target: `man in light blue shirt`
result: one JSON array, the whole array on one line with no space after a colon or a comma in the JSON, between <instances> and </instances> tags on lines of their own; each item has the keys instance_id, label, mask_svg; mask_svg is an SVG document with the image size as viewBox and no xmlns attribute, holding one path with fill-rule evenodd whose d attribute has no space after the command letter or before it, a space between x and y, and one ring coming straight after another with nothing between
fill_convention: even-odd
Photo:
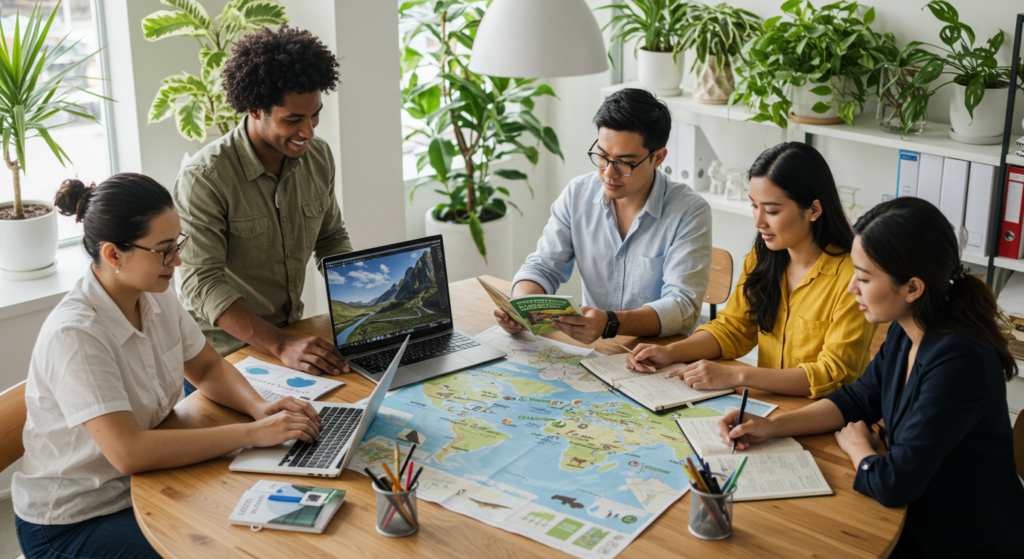
<instances>
[{"instance_id":1,"label":"man in light blue shirt","mask_svg":"<svg viewBox=\"0 0 1024 559\"><path fill-rule=\"evenodd\" d=\"M583 282L583 317L560 317L555 326L573 338L585 344L620 334L639 336L670 336L690 333L697 321L709 279L712 250L711 233L711 208L703 198L686 185L671 182L658 169L667 155L666 145L671 127L671 116L667 107L644 89L623 89L607 97L594 119L599 135L588 155L599 170L573 179L552 206L552 215L536 248L513 279L513 296L553 293L570 278L574 264L579 264ZM494 313L503 329L513 334L523 329L499 309Z\"/></svg>"}]
</instances>

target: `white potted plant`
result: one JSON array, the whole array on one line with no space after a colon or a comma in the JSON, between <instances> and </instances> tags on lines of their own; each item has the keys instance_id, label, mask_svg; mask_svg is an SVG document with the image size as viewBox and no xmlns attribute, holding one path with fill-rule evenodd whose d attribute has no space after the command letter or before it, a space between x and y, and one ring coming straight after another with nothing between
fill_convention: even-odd
<instances>
[{"instance_id":1,"label":"white potted plant","mask_svg":"<svg viewBox=\"0 0 1024 559\"><path fill-rule=\"evenodd\" d=\"M623 3L603 6L594 9L613 9L618 11L603 28L614 27L611 40L625 42L637 39L634 53L638 61L638 78L642 85L662 97L682 95L681 84L684 66L682 37L691 5L681 0L629 0Z\"/></svg>"},{"instance_id":2,"label":"white potted plant","mask_svg":"<svg viewBox=\"0 0 1024 559\"><path fill-rule=\"evenodd\" d=\"M736 84L732 69L734 59L743 60L742 46L762 33L762 23L759 17L751 12L722 3L714 6L696 4L692 6L684 30L682 42L686 48L694 48L695 56L691 71L699 67L700 74L694 85L692 96L698 102L706 104L726 104Z\"/></svg>"},{"instance_id":3,"label":"white potted plant","mask_svg":"<svg viewBox=\"0 0 1024 559\"><path fill-rule=\"evenodd\" d=\"M959 142L971 144L999 144L1002 140L1007 97L1011 88L1008 66L998 66L996 56L1006 37L1002 31L987 40L985 46L975 46L975 34L972 28L960 22L957 10L945 0L935 0L925 6L945 25L939 35L945 47L920 42L943 52L932 57L904 88L902 92L921 91L906 105L907 121L912 122L924 114L929 100L936 91L947 84L953 87L950 98L950 137ZM952 79L933 88L928 87L943 74L950 75Z\"/></svg>"},{"instance_id":4,"label":"white potted plant","mask_svg":"<svg viewBox=\"0 0 1024 559\"><path fill-rule=\"evenodd\" d=\"M417 167L421 171L430 168L434 172L422 177L413 188L410 200L420 186L432 184L445 201L427 211L426 233L444 235L449 280L456 280L486 273L506 277L511 276L512 256L510 207L519 210L509 198L510 192L503 184L513 181L524 181L529 189L526 173L515 169L494 169L494 161L514 155L522 155L535 166L540 154L534 143L561 157L557 135L552 128L543 124L532 112L536 96L555 95L550 86L538 84L532 79L514 79L479 75L468 69L476 26L483 17L485 3L478 0L449 0L435 3L406 2L400 10L400 20L411 29L402 36L403 109L419 123L406 138L424 138L429 150L418 159ZM428 52L418 52L414 47L422 36L440 39L440 45Z\"/></svg>"},{"instance_id":5,"label":"white potted plant","mask_svg":"<svg viewBox=\"0 0 1024 559\"><path fill-rule=\"evenodd\" d=\"M86 113L87 109L69 100L73 88L62 86L61 81L94 54L90 54L52 74L51 68L73 45L65 44L67 36L55 45L46 46L47 37L60 3L55 6L49 17L45 19L41 6L37 1L24 28L20 27L20 18L15 18L14 30L0 28L0 125L4 162L13 175L13 202L0 203L0 273L5 279L25 280L48 276L55 272L58 243L57 217L51 200L22 200L21 187L22 175L26 173L26 139L42 138L62 165L70 159L50 135L46 120L60 112L95 121L94 117Z\"/></svg>"}]
</instances>

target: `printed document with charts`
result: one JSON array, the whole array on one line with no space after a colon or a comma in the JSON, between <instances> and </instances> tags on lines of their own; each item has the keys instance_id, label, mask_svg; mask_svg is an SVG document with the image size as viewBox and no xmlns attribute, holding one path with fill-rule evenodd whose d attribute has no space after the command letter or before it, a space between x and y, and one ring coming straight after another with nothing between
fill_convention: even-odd
<instances>
[{"instance_id":1,"label":"printed document with charts","mask_svg":"<svg viewBox=\"0 0 1024 559\"><path fill-rule=\"evenodd\" d=\"M829 495L833 494L810 452L805 450L793 437L776 438L732 453L731 446L721 442L716 416L696 418L678 418L677 422L697 456L710 463L712 471L728 476L737 468L743 457L747 456L748 460L738 481L735 502Z\"/></svg>"},{"instance_id":2,"label":"printed document with charts","mask_svg":"<svg viewBox=\"0 0 1024 559\"><path fill-rule=\"evenodd\" d=\"M581 365L608 384L647 408L656 412L732 393L734 389L712 390L699 390L689 387L682 379L668 377L671 373L683 368L686 364L676 363L652 372L639 372L626 369L626 353L582 359Z\"/></svg>"},{"instance_id":3,"label":"printed document with charts","mask_svg":"<svg viewBox=\"0 0 1024 559\"><path fill-rule=\"evenodd\" d=\"M343 382L330 378L311 375L281 366L271 364L253 357L249 357L234 365L244 377L266 401L271 401L290 396L309 401L317 400L333 390L343 385Z\"/></svg>"}]
</instances>

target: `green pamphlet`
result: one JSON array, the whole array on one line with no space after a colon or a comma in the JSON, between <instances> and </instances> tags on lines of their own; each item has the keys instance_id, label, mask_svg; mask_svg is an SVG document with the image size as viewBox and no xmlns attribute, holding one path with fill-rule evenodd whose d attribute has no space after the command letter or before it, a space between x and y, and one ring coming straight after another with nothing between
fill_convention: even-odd
<instances>
[{"instance_id":1,"label":"green pamphlet","mask_svg":"<svg viewBox=\"0 0 1024 559\"><path fill-rule=\"evenodd\" d=\"M495 304L513 319L534 334L557 331L552 324L552 318L558 316L578 316L583 315L572 296L548 295L529 295L511 298L478 277L476 277Z\"/></svg>"}]
</instances>

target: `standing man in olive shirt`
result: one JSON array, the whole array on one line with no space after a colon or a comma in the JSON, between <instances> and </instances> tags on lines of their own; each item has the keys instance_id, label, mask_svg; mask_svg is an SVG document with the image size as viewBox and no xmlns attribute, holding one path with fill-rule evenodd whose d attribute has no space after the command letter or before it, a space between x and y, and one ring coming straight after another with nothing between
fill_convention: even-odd
<instances>
[{"instance_id":1,"label":"standing man in olive shirt","mask_svg":"<svg viewBox=\"0 0 1024 559\"><path fill-rule=\"evenodd\" d=\"M303 318L302 291L307 263L314 252L317 264L326 256L353 251L336 199L334 159L327 143L313 135L322 108L321 93L335 89L338 78L337 59L312 33L283 26L277 32L265 29L236 41L233 54L222 71L227 102L237 111L246 113L239 127L199 151L180 172L172 193L181 215L183 231L192 239L181 255L183 263L179 270L179 298L201 327L208 341L223 356L249 344L272 354L289 367L313 374L337 374L350 371L336 346L318 337L293 337L279 328ZM186 394L195 390L186 380Z\"/></svg>"}]
</instances>

